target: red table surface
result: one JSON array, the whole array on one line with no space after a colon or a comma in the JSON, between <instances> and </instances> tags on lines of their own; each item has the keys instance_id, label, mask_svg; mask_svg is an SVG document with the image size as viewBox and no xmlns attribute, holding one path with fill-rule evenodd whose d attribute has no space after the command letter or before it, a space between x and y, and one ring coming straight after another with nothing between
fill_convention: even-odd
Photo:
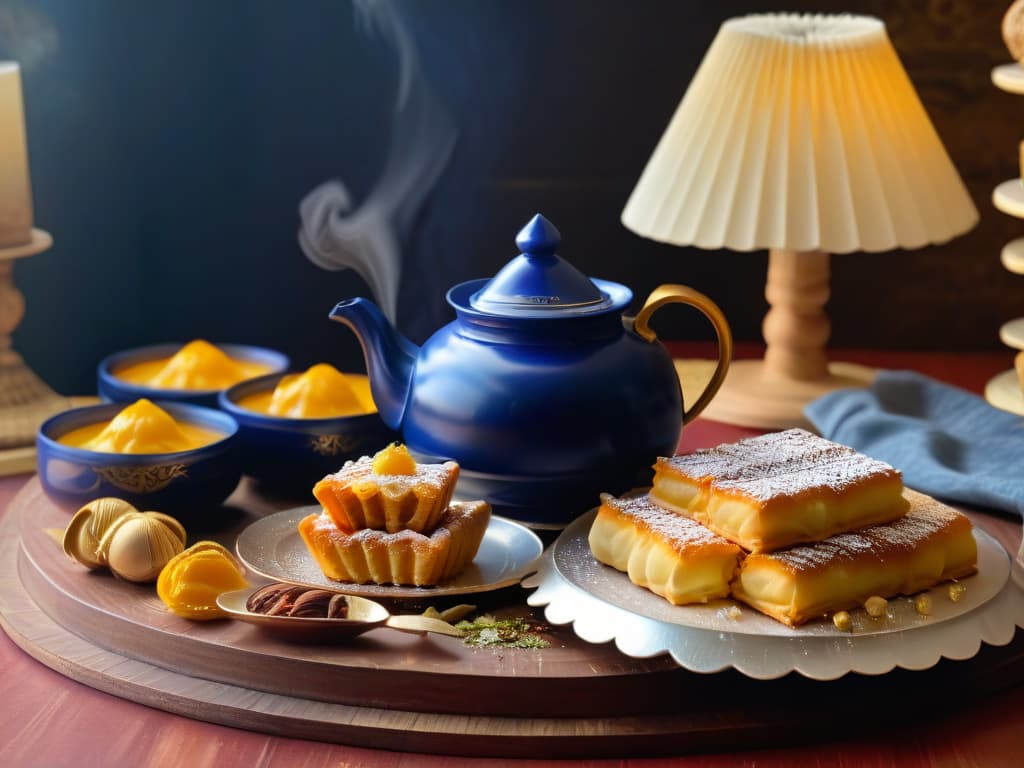
<instances>
[{"instance_id":1,"label":"red table surface","mask_svg":"<svg viewBox=\"0 0 1024 768\"><path fill-rule=\"evenodd\" d=\"M564 761L487 759L395 753L264 735L191 720L123 700L70 680L29 657L0 632L0 766L208 766L301 766L305 768L352 766L419 766L432 767L534 765L619 766L752 766L837 765L848 766L1019 766L1024 758L1024 686L1015 687L979 701L966 702L956 715L939 718L933 723L878 733L866 732L855 722L849 724L849 740L772 749L659 758L604 759ZM1010 354L949 355L872 352L850 352L836 359L894 368L912 368L979 393L991 376L1010 366ZM687 428L680 445L683 451L749 436L758 432L699 419ZM0 477L0 508L4 509L29 476ZM674 353L707 357L713 352L707 345L670 345ZM758 353L754 345L737 350L740 358Z\"/></svg>"}]
</instances>

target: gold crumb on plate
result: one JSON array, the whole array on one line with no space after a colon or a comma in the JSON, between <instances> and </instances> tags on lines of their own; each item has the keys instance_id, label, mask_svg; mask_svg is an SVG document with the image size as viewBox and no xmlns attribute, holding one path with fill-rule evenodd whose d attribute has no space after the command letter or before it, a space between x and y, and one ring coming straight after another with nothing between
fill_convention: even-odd
<instances>
[{"instance_id":1,"label":"gold crumb on plate","mask_svg":"<svg viewBox=\"0 0 1024 768\"><path fill-rule=\"evenodd\" d=\"M838 611L833 615L832 620L834 625L839 631L846 632L851 631L852 627L852 618L848 611Z\"/></svg>"},{"instance_id":2,"label":"gold crumb on plate","mask_svg":"<svg viewBox=\"0 0 1024 768\"><path fill-rule=\"evenodd\" d=\"M914 601L915 609L919 615L926 616L930 615L933 605L931 596L926 593L922 593L917 595Z\"/></svg>"},{"instance_id":3,"label":"gold crumb on plate","mask_svg":"<svg viewBox=\"0 0 1024 768\"><path fill-rule=\"evenodd\" d=\"M867 599L864 604L864 609L869 616L876 619L882 617L887 614L888 602L885 598L878 596L872 596Z\"/></svg>"}]
</instances>

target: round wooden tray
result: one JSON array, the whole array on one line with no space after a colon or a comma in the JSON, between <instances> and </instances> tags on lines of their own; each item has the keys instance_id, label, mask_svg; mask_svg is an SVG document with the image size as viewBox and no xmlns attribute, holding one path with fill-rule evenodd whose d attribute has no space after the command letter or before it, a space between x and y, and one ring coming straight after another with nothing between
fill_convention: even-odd
<instances>
[{"instance_id":1,"label":"round wooden tray","mask_svg":"<svg viewBox=\"0 0 1024 768\"><path fill-rule=\"evenodd\" d=\"M1024 643L1019 636L1006 648L985 647L969 662L943 662L928 672L897 671L880 677L850 676L824 684L793 675L774 681L753 681L733 671L704 676L679 669L667 656L632 660L609 645L588 645L566 628L550 628L551 648L535 650L473 649L454 637L415 637L379 628L345 645L292 645L263 634L254 626L228 621L193 623L167 613L150 587L121 582L104 573L89 572L67 559L46 529L63 528L69 517L48 502L34 479L17 495L0 524L0 611L4 627L18 645L51 668L91 686L140 703L203 720L270 733L385 749L465 755L546 756L640 755L719 747L791 743L847 734L851 721L861 728L906 725L914 716L934 717L947 701L949 708L1024 680ZM237 530L276 507L243 488L206 530L193 521L190 539L214 537L230 544ZM524 590L513 588L480 597L486 608L500 614L527 612Z\"/></svg>"}]
</instances>

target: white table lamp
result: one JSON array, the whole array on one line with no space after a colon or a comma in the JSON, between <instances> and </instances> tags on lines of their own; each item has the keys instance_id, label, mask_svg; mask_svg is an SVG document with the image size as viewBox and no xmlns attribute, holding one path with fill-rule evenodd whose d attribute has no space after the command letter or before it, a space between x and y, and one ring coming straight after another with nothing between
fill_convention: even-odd
<instances>
[{"instance_id":1,"label":"white table lamp","mask_svg":"<svg viewBox=\"0 0 1024 768\"><path fill-rule=\"evenodd\" d=\"M771 307L762 325L767 348L763 361L735 361L721 390L705 412L707 418L769 429L803 425L802 407L817 397L837 387L862 385L865 379L826 361L825 346L831 330L824 308L830 291L829 254L916 248L949 240L973 227L979 216L878 19L846 15L753 15L724 22L624 208L621 222L639 235L670 244L742 251L770 248L766 295Z\"/></svg>"}]
</instances>

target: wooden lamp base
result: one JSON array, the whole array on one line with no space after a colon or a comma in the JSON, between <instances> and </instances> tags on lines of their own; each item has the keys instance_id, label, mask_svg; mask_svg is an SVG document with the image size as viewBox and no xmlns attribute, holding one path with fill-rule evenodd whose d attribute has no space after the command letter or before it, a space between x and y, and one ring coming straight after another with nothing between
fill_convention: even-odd
<instances>
[{"instance_id":1,"label":"wooden lamp base","mask_svg":"<svg viewBox=\"0 0 1024 768\"><path fill-rule=\"evenodd\" d=\"M15 260L33 255L49 248L52 243L50 235L43 230L32 229L30 241L24 244L0 249L0 475L26 471L35 467L34 440L39 426L48 416L71 407L70 401L56 394L35 374L30 370L21 357L12 347L10 335L20 322L24 313L24 299L13 283L13 264Z\"/></svg>"},{"instance_id":2,"label":"wooden lamp base","mask_svg":"<svg viewBox=\"0 0 1024 768\"><path fill-rule=\"evenodd\" d=\"M875 374L874 369L849 363L831 363L825 376L812 380L793 380L774 377L767 371L764 360L742 360L733 363L723 385L713 400L703 412L702 417L731 424L767 429L785 429L793 427L812 428L803 415L803 408L814 400L836 389L849 388L862 388L870 384Z\"/></svg>"},{"instance_id":3,"label":"wooden lamp base","mask_svg":"<svg viewBox=\"0 0 1024 768\"><path fill-rule=\"evenodd\" d=\"M818 251L806 252L771 249L765 295L771 307L764 320L763 333L767 346L764 359L759 361L737 361L732 364L722 387L702 414L707 418L735 425L772 429L810 426L803 414L804 407L815 399L836 389L867 386L874 377L874 369L844 363L828 363L825 353L825 345L830 333L830 325L824 310L830 291L829 255Z\"/></svg>"}]
</instances>

